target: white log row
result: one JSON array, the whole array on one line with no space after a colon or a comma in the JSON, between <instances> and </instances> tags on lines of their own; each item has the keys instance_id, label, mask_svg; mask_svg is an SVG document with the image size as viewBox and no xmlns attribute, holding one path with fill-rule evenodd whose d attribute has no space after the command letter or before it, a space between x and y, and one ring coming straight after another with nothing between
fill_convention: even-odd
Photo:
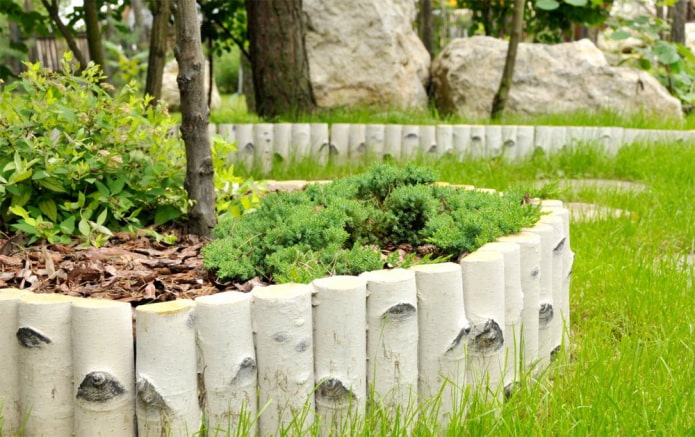
<instances>
[{"instance_id":1,"label":"white log row","mask_svg":"<svg viewBox=\"0 0 695 437\"><path fill-rule=\"evenodd\" d=\"M455 125L452 127L453 137L453 145L454 153L459 160L461 160L468 156L469 156L470 150L471 135L470 131L471 127L468 125Z\"/></svg>"},{"instance_id":2,"label":"white log row","mask_svg":"<svg viewBox=\"0 0 695 437\"><path fill-rule=\"evenodd\" d=\"M484 156L488 158L492 158L500 156L503 152L503 147L504 145L502 137L502 127L498 125L486 125L485 128L485 135L486 135Z\"/></svg>"},{"instance_id":3,"label":"white log row","mask_svg":"<svg viewBox=\"0 0 695 437\"><path fill-rule=\"evenodd\" d=\"M309 124L296 123L292 125L292 127L290 157L290 161L297 161L297 162L310 157L311 149L311 128Z\"/></svg>"},{"instance_id":4,"label":"white log row","mask_svg":"<svg viewBox=\"0 0 695 437\"><path fill-rule=\"evenodd\" d=\"M235 126L232 124L219 124L217 130L222 139L229 143L236 143ZM237 154L236 150L230 152L225 158L226 162L231 165L235 162L237 158L236 154Z\"/></svg>"},{"instance_id":5,"label":"white log row","mask_svg":"<svg viewBox=\"0 0 695 437\"><path fill-rule=\"evenodd\" d=\"M72 321L73 393L75 397L75 407L74 418L75 436L81 437L106 436L136 436L134 370L134 349L132 329L132 310L130 304L111 300L86 298L75 300L72 304Z\"/></svg>"},{"instance_id":6,"label":"white log row","mask_svg":"<svg viewBox=\"0 0 695 437\"><path fill-rule=\"evenodd\" d=\"M289 161L291 158L292 130L292 123L278 123L274 125L273 137L274 139L273 151L285 162Z\"/></svg>"},{"instance_id":7,"label":"white log row","mask_svg":"<svg viewBox=\"0 0 695 437\"><path fill-rule=\"evenodd\" d=\"M349 150L350 124L344 123L337 123L330 126L329 156L334 156L345 162L348 156Z\"/></svg>"},{"instance_id":8,"label":"white log row","mask_svg":"<svg viewBox=\"0 0 695 437\"><path fill-rule=\"evenodd\" d=\"M534 233L540 236L541 241L540 258L540 285L538 315L539 330L538 333L538 362L537 373L544 370L550 362L551 354L554 347L553 342L553 334L551 328L551 323L554 317L555 309L553 305L553 263L554 231L551 225L539 223L530 228L525 228L521 230Z\"/></svg>"},{"instance_id":9,"label":"white log row","mask_svg":"<svg viewBox=\"0 0 695 437\"><path fill-rule=\"evenodd\" d=\"M599 127L598 132L599 140L607 152L611 155L615 155L618 151L622 145L623 141L623 127Z\"/></svg>"},{"instance_id":10,"label":"white log row","mask_svg":"<svg viewBox=\"0 0 695 437\"><path fill-rule=\"evenodd\" d=\"M532 368L538 357L539 312L541 249L541 239L539 235L527 231L498 238L498 241L518 244L520 248L520 269L521 287L523 295L523 306L521 314L522 324L520 342L524 367L527 370Z\"/></svg>"},{"instance_id":11,"label":"white log row","mask_svg":"<svg viewBox=\"0 0 695 437\"><path fill-rule=\"evenodd\" d=\"M329 133L328 123L310 123L311 135L311 153L310 157L320 164L325 164L328 160L330 150Z\"/></svg>"},{"instance_id":12,"label":"white log row","mask_svg":"<svg viewBox=\"0 0 695 437\"><path fill-rule=\"evenodd\" d=\"M255 154L256 154L254 140L254 124L235 124L235 134L237 145L236 157L237 162L249 169L253 166Z\"/></svg>"},{"instance_id":13,"label":"white log row","mask_svg":"<svg viewBox=\"0 0 695 437\"><path fill-rule=\"evenodd\" d=\"M463 397L465 392L466 346L471 327L465 316L461 267L454 263L437 264L419 265L410 268L415 274L417 293L419 336L418 345L419 380L418 391L422 399L428 400L440 395L439 422L444 427L455 417L463 406Z\"/></svg>"},{"instance_id":14,"label":"white log row","mask_svg":"<svg viewBox=\"0 0 695 437\"><path fill-rule=\"evenodd\" d=\"M369 390L376 401L393 410L399 410L403 414L410 412L415 408L417 401L418 369L418 332L417 293L414 271L401 269L366 272L360 275L367 283L367 323L368 327L367 344L367 377Z\"/></svg>"},{"instance_id":15,"label":"white log row","mask_svg":"<svg viewBox=\"0 0 695 437\"><path fill-rule=\"evenodd\" d=\"M555 153L561 150L566 149L570 145L570 141L568 137L568 132L566 127L557 126L553 126L551 129L551 146L548 151L551 153Z\"/></svg>"},{"instance_id":16,"label":"white log row","mask_svg":"<svg viewBox=\"0 0 695 437\"><path fill-rule=\"evenodd\" d=\"M436 126L432 125L423 125L419 127L420 133L418 152L416 154L430 154L436 156L437 152L437 147Z\"/></svg>"},{"instance_id":17,"label":"white log row","mask_svg":"<svg viewBox=\"0 0 695 437\"><path fill-rule=\"evenodd\" d=\"M454 153L453 144L453 127L450 125L436 125L436 152L437 156L450 155Z\"/></svg>"},{"instance_id":18,"label":"white log row","mask_svg":"<svg viewBox=\"0 0 695 437\"><path fill-rule=\"evenodd\" d=\"M552 261L552 294L554 315L550 323L552 348L551 351L551 358L560 350L563 339L564 323L561 312L561 303L564 299L563 297L564 289L563 285L564 281L563 271L564 269L566 237L564 230L564 223L561 216L556 215L542 215L538 223L550 224L553 228Z\"/></svg>"},{"instance_id":19,"label":"white log row","mask_svg":"<svg viewBox=\"0 0 695 437\"><path fill-rule=\"evenodd\" d=\"M204 411L208 433L226 435L239 428L240 424L251 422L257 415L257 370L251 318L251 297L250 293L225 292L207 296L196 297L196 325L199 360L198 367L202 373L202 392L204 396ZM252 424L248 431L252 436L255 431Z\"/></svg>"},{"instance_id":20,"label":"white log row","mask_svg":"<svg viewBox=\"0 0 695 437\"><path fill-rule=\"evenodd\" d=\"M255 146L254 161L259 164L263 172L267 173L271 170L273 161L274 135L274 131L273 124L265 123L254 124L254 144Z\"/></svg>"},{"instance_id":21,"label":"white log row","mask_svg":"<svg viewBox=\"0 0 695 437\"><path fill-rule=\"evenodd\" d=\"M414 125L402 125L401 142L401 151L400 158L405 160L414 158L416 156L420 153L420 126Z\"/></svg>"},{"instance_id":22,"label":"white log row","mask_svg":"<svg viewBox=\"0 0 695 437\"><path fill-rule=\"evenodd\" d=\"M396 160L400 159L403 150L402 146L403 140L402 141L403 126L399 125L386 125L384 128L384 142L383 157L388 156Z\"/></svg>"},{"instance_id":23,"label":"white log row","mask_svg":"<svg viewBox=\"0 0 695 437\"><path fill-rule=\"evenodd\" d=\"M60 294L30 294L20 298L18 309L18 323L15 333L20 346L19 356L20 414L24 417L28 417L24 430L26 436L72 436L74 431L73 421L74 413L71 324L71 306L74 299Z\"/></svg>"},{"instance_id":24,"label":"white log row","mask_svg":"<svg viewBox=\"0 0 695 437\"><path fill-rule=\"evenodd\" d=\"M315 398L317 415L321 418L321 434L326 436L338 433L347 422L364 414L367 400L366 335L366 281L362 278L351 276L333 276L313 281L313 312L314 366L316 386Z\"/></svg>"},{"instance_id":25,"label":"white log row","mask_svg":"<svg viewBox=\"0 0 695 437\"><path fill-rule=\"evenodd\" d=\"M519 159L523 159L531 156L534 151L535 137L535 128L532 126L517 126L516 132L517 144L517 151L515 157Z\"/></svg>"},{"instance_id":26,"label":"white log row","mask_svg":"<svg viewBox=\"0 0 695 437\"><path fill-rule=\"evenodd\" d=\"M506 161L513 161L516 157L518 152L517 139L517 126L501 126L501 138L503 146L503 156Z\"/></svg>"},{"instance_id":27,"label":"white log row","mask_svg":"<svg viewBox=\"0 0 695 437\"><path fill-rule=\"evenodd\" d=\"M368 156L372 156L378 159L383 158L386 153L385 144L386 139L385 130L385 126L380 124L367 124L365 127L365 136L366 152Z\"/></svg>"},{"instance_id":28,"label":"white log row","mask_svg":"<svg viewBox=\"0 0 695 437\"><path fill-rule=\"evenodd\" d=\"M212 123L209 123L208 126L208 132L210 136L211 137L217 134L217 125Z\"/></svg>"},{"instance_id":29,"label":"white log row","mask_svg":"<svg viewBox=\"0 0 695 437\"><path fill-rule=\"evenodd\" d=\"M304 417L298 421L305 427L309 427L313 423L314 399L314 373L312 327L311 286L303 284L281 284L265 287L257 287L252 290L252 321L254 328L257 364L259 408L262 412L259 418L258 427L261 436L276 435L288 427L295 417Z\"/></svg>"},{"instance_id":30,"label":"white log row","mask_svg":"<svg viewBox=\"0 0 695 437\"><path fill-rule=\"evenodd\" d=\"M351 160L358 160L364 158L370 152L367 150L365 125L361 124L351 124L350 126L348 142L348 154Z\"/></svg>"},{"instance_id":31,"label":"white log row","mask_svg":"<svg viewBox=\"0 0 695 437\"><path fill-rule=\"evenodd\" d=\"M542 149L546 154L550 151L552 147L553 136L552 126L535 126L534 145L534 149Z\"/></svg>"},{"instance_id":32,"label":"white log row","mask_svg":"<svg viewBox=\"0 0 695 437\"><path fill-rule=\"evenodd\" d=\"M470 128L470 134L469 153L465 156L468 158L481 158L485 156L486 150L486 137L485 126L481 125L471 125Z\"/></svg>"},{"instance_id":33,"label":"white log row","mask_svg":"<svg viewBox=\"0 0 695 437\"><path fill-rule=\"evenodd\" d=\"M505 307L504 348L505 376L504 375L505 392L510 393L514 382L519 380L520 372L524 367L524 363L520 360L522 355L520 340L521 339L522 313L524 296L521 287L521 266L520 262L521 250L518 244L510 242L492 242L484 245L479 250L500 252L504 259Z\"/></svg>"},{"instance_id":34,"label":"white log row","mask_svg":"<svg viewBox=\"0 0 695 437\"><path fill-rule=\"evenodd\" d=\"M586 128L579 126L573 126L567 128L567 140L570 145L575 146L581 145L586 143L587 141L585 138Z\"/></svg>"},{"instance_id":35,"label":"white log row","mask_svg":"<svg viewBox=\"0 0 695 437\"><path fill-rule=\"evenodd\" d=\"M500 400L503 395L504 359L503 355L504 347L505 306L504 301L505 288L504 281L504 259L501 253L493 251L476 251L463 258L460 262L462 268L464 303L466 316L471 325L467 353L467 380L478 393L485 395L490 399Z\"/></svg>"},{"instance_id":36,"label":"white log row","mask_svg":"<svg viewBox=\"0 0 695 437\"><path fill-rule=\"evenodd\" d=\"M195 331L195 301L181 299L172 301L138 306L136 310L136 412L139 436L190 436L202 426L202 416L198 401L197 362Z\"/></svg>"},{"instance_id":37,"label":"white log row","mask_svg":"<svg viewBox=\"0 0 695 437\"><path fill-rule=\"evenodd\" d=\"M17 435L23 420L20 410L19 395L19 351L20 347L16 335L18 324L18 307L20 298L31 293L27 290L9 288L0 290L0 358L0 406L0 415L3 419L3 431L10 435Z\"/></svg>"}]
</instances>

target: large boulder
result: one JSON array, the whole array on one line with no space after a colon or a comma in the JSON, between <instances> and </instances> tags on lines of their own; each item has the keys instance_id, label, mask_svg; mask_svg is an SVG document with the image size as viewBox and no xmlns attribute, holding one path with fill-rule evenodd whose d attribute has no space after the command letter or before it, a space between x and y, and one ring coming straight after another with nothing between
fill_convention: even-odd
<instances>
[{"instance_id":1,"label":"large boulder","mask_svg":"<svg viewBox=\"0 0 695 437\"><path fill-rule=\"evenodd\" d=\"M415 17L415 3L411 0L365 0L343 1L304 0L303 7L306 19L306 44L312 87L318 106L327 108L349 106L411 107L424 108L427 104L425 85L428 81L430 62L429 55L411 25Z\"/></svg>"},{"instance_id":2,"label":"large boulder","mask_svg":"<svg viewBox=\"0 0 695 437\"><path fill-rule=\"evenodd\" d=\"M179 70L177 60L172 60L165 65L162 80L162 92L161 99L167 106L170 111L180 111L180 96L177 82L177 78ZM210 109L218 109L221 105L221 98L213 79L213 86ZM205 95L207 96L209 85L209 77L207 73L208 64L206 61L205 80Z\"/></svg>"},{"instance_id":3,"label":"large boulder","mask_svg":"<svg viewBox=\"0 0 695 437\"><path fill-rule=\"evenodd\" d=\"M630 68L609 66L601 51L587 39L575 42L552 45L523 43L519 45L513 82L506 108L511 113L531 115L589 110L611 109L624 113L632 113L641 109L665 117L682 117L681 104L654 78L645 72ZM499 86L505 60L508 42L489 37L473 37L453 40L432 63L432 74L435 102L442 113L456 113L473 117L489 117L492 101Z\"/></svg>"}]
</instances>

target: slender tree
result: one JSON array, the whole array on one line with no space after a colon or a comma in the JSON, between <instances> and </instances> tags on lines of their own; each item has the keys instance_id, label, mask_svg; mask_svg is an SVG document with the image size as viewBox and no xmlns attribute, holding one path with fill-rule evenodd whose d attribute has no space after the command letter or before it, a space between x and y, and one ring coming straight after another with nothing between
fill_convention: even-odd
<instances>
[{"instance_id":1,"label":"slender tree","mask_svg":"<svg viewBox=\"0 0 695 437\"><path fill-rule=\"evenodd\" d=\"M521 39L524 22L524 10L525 0L514 0L514 9L512 23L512 30L508 46L504 69L498 90L493 100L491 118L495 119L500 118L506 106L510 90L512 85L518 45Z\"/></svg>"},{"instance_id":2,"label":"slender tree","mask_svg":"<svg viewBox=\"0 0 695 437\"><path fill-rule=\"evenodd\" d=\"M205 58L203 54L196 0L175 0L176 56L179 67L177 82L179 86L182 118L181 131L186 150L187 163L185 185L190 199L194 202L189 211L189 229L190 233L212 238L212 230L216 224L216 217L214 179L214 172L208 127L209 111L204 91L204 82Z\"/></svg>"},{"instance_id":3,"label":"slender tree","mask_svg":"<svg viewBox=\"0 0 695 437\"><path fill-rule=\"evenodd\" d=\"M676 0L678 1L669 8L669 13L671 20L671 27L670 40L678 43L685 44L686 39L685 26L687 19L689 3L690 0Z\"/></svg>"},{"instance_id":4,"label":"slender tree","mask_svg":"<svg viewBox=\"0 0 695 437\"><path fill-rule=\"evenodd\" d=\"M257 113L263 117L273 118L281 114L293 114L310 112L315 109L316 105L310 81L308 60L305 45L302 0L246 0L246 7L248 18L248 33Z\"/></svg>"},{"instance_id":5,"label":"slender tree","mask_svg":"<svg viewBox=\"0 0 695 437\"><path fill-rule=\"evenodd\" d=\"M107 73L103 46L102 41L101 29L99 23L97 0L84 0L84 5L85 21L89 54L91 61L100 66L103 72Z\"/></svg>"},{"instance_id":6,"label":"slender tree","mask_svg":"<svg viewBox=\"0 0 695 437\"><path fill-rule=\"evenodd\" d=\"M148 64L145 88L145 93L153 97L155 103L161 99L162 83L163 73L166 60L167 46L169 27L169 19L171 15L171 4L170 0L150 0L150 6L153 17L152 27L150 35L150 45L148 59Z\"/></svg>"},{"instance_id":7,"label":"slender tree","mask_svg":"<svg viewBox=\"0 0 695 437\"><path fill-rule=\"evenodd\" d=\"M432 58L434 57L434 42L433 21L432 0L420 0L420 5L418 17L418 28L421 41ZM446 23L444 26L446 30Z\"/></svg>"},{"instance_id":8,"label":"slender tree","mask_svg":"<svg viewBox=\"0 0 695 437\"><path fill-rule=\"evenodd\" d=\"M68 46L72 52L76 60L82 67L86 66L86 59L79 48L71 31L62 20L59 13L59 5L57 0L50 0L50 4L48 0L41 0L41 2L47 11L52 21L56 26L61 34L65 39Z\"/></svg>"}]
</instances>

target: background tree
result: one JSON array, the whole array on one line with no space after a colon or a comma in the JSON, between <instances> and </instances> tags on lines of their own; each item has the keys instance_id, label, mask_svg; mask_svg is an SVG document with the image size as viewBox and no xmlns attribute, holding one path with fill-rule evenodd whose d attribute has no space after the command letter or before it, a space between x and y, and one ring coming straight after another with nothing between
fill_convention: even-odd
<instances>
[{"instance_id":1,"label":"background tree","mask_svg":"<svg viewBox=\"0 0 695 437\"><path fill-rule=\"evenodd\" d=\"M435 56L434 43L434 32L433 19L432 0L420 0L420 6L418 14L418 28L421 41L432 58ZM444 27L446 28L446 23L444 23Z\"/></svg>"},{"instance_id":2,"label":"background tree","mask_svg":"<svg viewBox=\"0 0 695 437\"><path fill-rule=\"evenodd\" d=\"M518 46L522 36L524 20L524 10L525 0L514 0L514 10L512 22L512 30L509 42L503 73L498 90L493 100L491 118L496 119L500 118L506 106L510 90L512 86Z\"/></svg>"},{"instance_id":3,"label":"background tree","mask_svg":"<svg viewBox=\"0 0 695 437\"><path fill-rule=\"evenodd\" d=\"M308 60L305 46L302 4L302 0L268 0L266 1L246 1L246 8L248 19L248 34L255 92L255 103L258 115L263 117L272 118L282 114L312 113L316 105L310 81Z\"/></svg>"},{"instance_id":4,"label":"background tree","mask_svg":"<svg viewBox=\"0 0 695 437\"><path fill-rule=\"evenodd\" d=\"M153 17L148 58L148 66L144 92L154 98L153 102L158 102L161 98L163 74L168 46L169 24L169 20L171 16L171 0L150 0L150 9Z\"/></svg>"},{"instance_id":5,"label":"background tree","mask_svg":"<svg viewBox=\"0 0 695 437\"><path fill-rule=\"evenodd\" d=\"M90 59L96 64L99 65L104 73L108 74L107 71L102 41L101 28L99 22L99 6L96 0L84 0L84 12L88 46Z\"/></svg>"},{"instance_id":6,"label":"background tree","mask_svg":"<svg viewBox=\"0 0 695 437\"><path fill-rule=\"evenodd\" d=\"M669 13L671 20L671 26L670 41L682 44L685 44L686 38L685 26L687 19L690 0L677 0L675 4L669 8Z\"/></svg>"},{"instance_id":7,"label":"background tree","mask_svg":"<svg viewBox=\"0 0 695 437\"><path fill-rule=\"evenodd\" d=\"M193 203L188 212L190 233L212 238L212 231L216 223L216 199L214 183L214 172L208 127L209 109L205 99L203 74L205 61L203 54L197 6L195 0L175 0L176 58L179 65L179 73L177 79L180 92L181 110L182 115L181 132L185 145L187 162L186 169L185 188Z\"/></svg>"}]
</instances>

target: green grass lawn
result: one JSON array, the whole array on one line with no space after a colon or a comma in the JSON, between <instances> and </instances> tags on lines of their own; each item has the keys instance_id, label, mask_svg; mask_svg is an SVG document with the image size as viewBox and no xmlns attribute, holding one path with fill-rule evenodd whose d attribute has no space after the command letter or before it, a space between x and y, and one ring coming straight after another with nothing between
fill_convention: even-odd
<instances>
[{"instance_id":1,"label":"green grass lawn","mask_svg":"<svg viewBox=\"0 0 695 437\"><path fill-rule=\"evenodd\" d=\"M695 435L695 295L693 291L693 267L682 267L681 258L693 252L695 244L695 144L657 144L646 146L635 145L621 149L617 156L610 157L589 146L568 150L549 157L541 154L519 163L509 163L499 160L460 163L446 159L424 162L439 171L441 180L504 190L517 185L527 186L539 179L582 178L604 178L641 182L649 188L646 192L634 193L614 190L586 189L558 195L562 200L591 202L632 211L629 216L601 221L571 224L571 247L576 254L571 291L571 348L535 383L526 385L500 408L494 408L484 402L473 399L466 419L452 422L448 429L438 429L431 415L421 413L412 432L417 435L491 435L546 436L568 435L587 436ZM365 163L348 166L331 165L324 167L306 164L275 168L269 179L327 179L364 170ZM377 411L345 435L405 435L402 416L399 423L390 422Z\"/></svg>"}]
</instances>

